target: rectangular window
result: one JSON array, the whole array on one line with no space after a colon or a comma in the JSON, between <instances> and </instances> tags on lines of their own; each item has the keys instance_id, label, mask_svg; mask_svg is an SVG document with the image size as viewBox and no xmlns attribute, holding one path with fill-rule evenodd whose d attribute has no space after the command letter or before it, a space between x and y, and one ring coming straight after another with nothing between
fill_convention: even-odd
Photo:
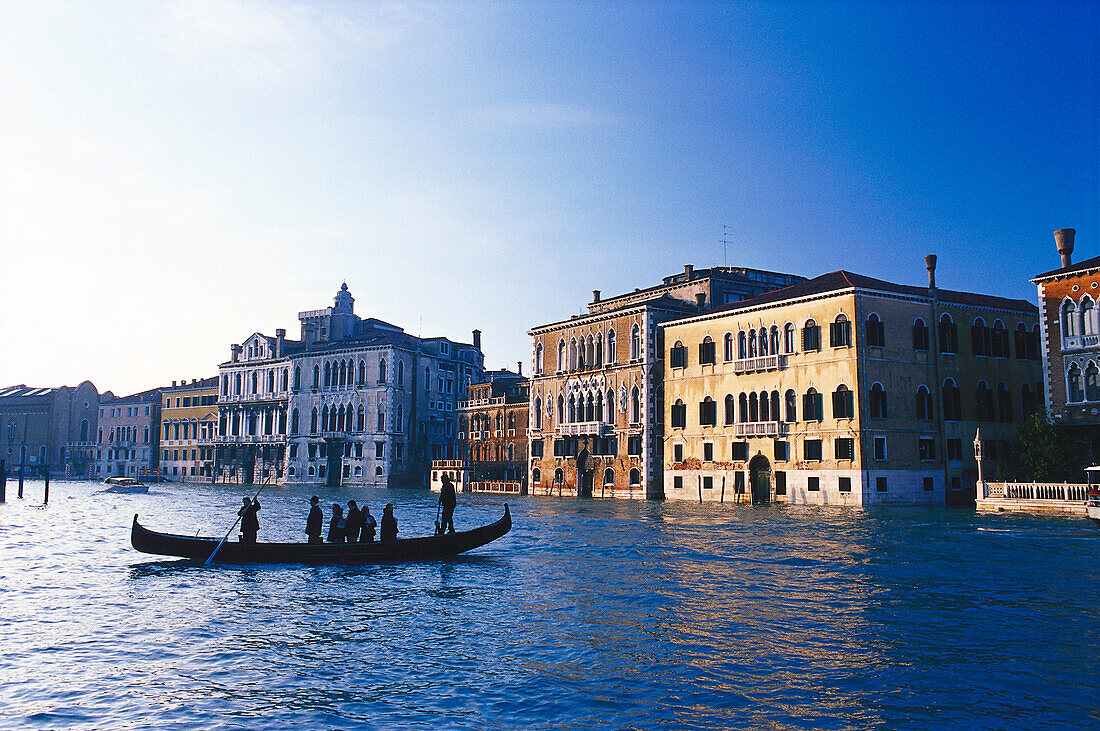
<instances>
[{"instance_id":1,"label":"rectangular window","mask_svg":"<svg viewBox=\"0 0 1100 731\"><path fill-rule=\"evenodd\" d=\"M818 439L816 440L806 440L804 443L804 457L806 461L821 461L822 457L822 441Z\"/></svg>"},{"instance_id":2,"label":"rectangular window","mask_svg":"<svg viewBox=\"0 0 1100 731\"><path fill-rule=\"evenodd\" d=\"M533 457L541 458L544 454L544 442L541 440L535 440L531 442L531 452Z\"/></svg>"},{"instance_id":3,"label":"rectangular window","mask_svg":"<svg viewBox=\"0 0 1100 731\"><path fill-rule=\"evenodd\" d=\"M686 368L686 348L682 345L676 345L670 349L670 368Z\"/></svg>"},{"instance_id":4,"label":"rectangular window","mask_svg":"<svg viewBox=\"0 0 1100 731\"><path fill-rule=\"evenodd\" d=\"M840 347L846 347L850 346L850 323L846 320L841 320L830 324L830 345L835 348Z\"/></svg>"},{"instance_id":5,"label":"rectangular window","mask_svg":"<svg viewBox=\"0 0 1100 731\"><path fill-rule=\"evenodd\" d=\"M554 451L553 453L555 457L562 457L566 456L566 450L565 441L561 439L556 439L554 442Z\"/></svg>"},{"instance_id":6,"label":"rectangular window","mask_svg":"<svg viewBox=\"0 0 1100 731\"><path fill-rule=\"evenodd\" d=\"M384 442L376 442L375 459L383 459L384 455Z\"/></svg>"},{"instance_id":7,"label":"rectangular window","mask_svg":"<svg viewBox=\"0 0 1100 731\"><path fill-rule=\"evenodd\" d=\"M821 421L823 418L823 403L822 394L812 391L803 395L803 410L804 420L808 422L813 421Z\"/></svg>"},{"instance_id":8,"label":"rectangular window","mask_svg":"<svg viewBox=\"0 0 1100 731\"><path fill-rule=\"evenodd\" d=\"M951 476L951 491L956 492L961 491L961 478L958 476Z\"/></svg>"},{"instance_id":9,"label":"rectangular window","mask_svg":"<svg viewBox=\"0 0 1100 731\"><path fill-rule=\"evenodd\" d=\"M851 477L838 477L838 486L839 492L846 493L851 493Z\"/></svg>"},{"instance_id":10,"label":"rectangular window","mask_svg":"<svg viewBox=\"0 0 1100 731\"><path fill-rule=\"evenodd\" d=\"M802 350L805 352L820 350L820 327L815 324L806 326L802 330Z\"/></svg>"},{"instance_id":11,"label":"rectangular window","mask_svg":"<svg viewBox=\"0 0 1100 731\"><path fill-rule=\"evenodd\" d=\"M886 460L886 437L874 437L873 444L873 449L874 459L878 461Z\"/></svg>"},{"instance_id":12,"label":"rectangular window","mask_svg":"<svg viewBox=\"0 0 1100 731\"><path fill-rule=\"evenodd\" d=\"M713 476L704 476L702 479L702 489L708 490L713 489Z\"/></svg>"},{"instance_id":13,"label":"rectangular window","mask_svg":"<svg viewBox=\"0 0 1100 731\"><path fill-rule=\"evenodd\" d=\"M833 419L850 419L854 418L854 405L853 392L849 390L845 389L836 391L832 394L833 410Z\"/></svg>"},{"instance_id":14,"label":"rectangular window","mask_svg":"<svg viewBox=\"0 0 1100 731\"><path fill-rule=\"evenodd\" d=\"M820 478L815 476L807 477L807 491L812 492L816 492L820 491Z\"/></svg>"},{"instance_id":15,"label":"rectangular window","mask_svg":"<svg viewBox=\"0 0 1100 731\"><path fill-rule=\"evenodd\" d=\"M703 460L706 462L713 462L713 455L714 447L713 443L707 442L703 444Z\"/></svg>"},{"instance_id":16,"label":"rectangular window","mask_svg":"<svg viewBox=\"0 0 1100 731\"><path fill-rule=\"evenodd\" d=\"M879 320L869 320L866 324L866 340L868 346L879 347L884 347L885 343L884 327L884 323Z\"/></svg>"},{"instance_id":17,"label":"rectangular window","mask_svg":"<svg viewBox=\"0 0 1100 731\"><path fill-rule=\"evenodd\" d=\"M789 457L789 444L787 441L779 440L774 440L774 457L776 461L788 461Z\"/></svg>"},{"instance_id":18,"label":"rectangular window","mask_svg":"<svg viewBox=\"0 0 1100 731\"><path fill-rule=\"evenodd\" d=\"M734 490L736 494L743 494L745 491L745 473L742 471L737 471L734 475Z\"/></svg>"},{"instance_id":19,"label":"rectangular window","mask_svg":"<svg viewBox=\"0 0 1100 731\"><path fill-rule=\"evenodd\" d=\"M673 477L673 489L683 489L683 477L678 475Z\"/></svg>"},{"instance_id":20,"label":"rectangular window","mask_svg":"<svg viewBox=\"0 0 1100 731\"><path fill-rule=\"evenodd\" d=\"M838 460L853 460L855 457L854 438L836 438L834 445L835 458Z\"/></svg>"},{"instance_id":21,"label":"rectangular window","mask_svg":"<svg viewBox=\"0 0 1100 731\"><path fill-rule=\"evenodd\" d=\"M297 444L289 444L289 458L293 459L297 457Z\"/></svg>"},{"instance_id":22,"label":"rectangular window","mask_svg":"<svg viewBox=\"0 0 1100 731\"><path fill-rule=\"evenodd\" d=\"M775 473L775 491L777 496L784 496L787 494L786 489L786 476L785 472L780 471Z\"/></svg>"},{"instance_id":23,"label":"rectangular window","mask_svg":"<svg viewBox=\"0 0 1100 731\"><path fill-rule=\"evenodd\" d=\"M731 443L731 461L747 461L748 457L749 443L746 441L735 441Z\"/></svg>"},{"instance_id":24,"label":"rectangular window","mask_svg":"<svg viewBox=\"0 0 1100 731\"><path fill-rule=\"evenodd\" d=\"M930 477L923 477L923 490L926 492L932 492L934 488L934 478Z\"/></svg>"},{"instance_id":25,"label":"rectangular window","mask_svg":"<svg viewBox=\"0 0 1100 731\"><path fill-rule=\"evenodd\" d=\"M887 492L888 488L888 482L887 477L881 476L876 478L876 492L883 493Z\"/></svg>"},{"instance_id":26,"label":"rectangular window","mask_svg":"<svg viewBox=\"0 0 1100 731\"><path fill-rule=\"evenodd\" d=\"M717 422L717 402L708 398L699 404L700 419L700 426L715 426Z\"/></svg>"},{"instance_id":27,"label":"rectangular window","mask_svg":"<svg viewBox=\"0 0 1100 731\"><path fill-rule=\"evenodd\" d=\"M962 443L960 439L948 439L946 443L947 445L947 459L950 461L961 461L962 457Z\"/></svg>"},{"instance_id":28,"label":"rectangular window","mask_svg":"<svg viewBox=\"0 0 1100 731\"><path fill-rule=\"evenodd\" d=\"M404 448L404 444L397 444L395 450L395 459L399 460L403 459Z\"/></svg>"},{"instance_id":29,"label":"rectangular window","mask_svg":"<svg viewBox=\"0 0 1100 731\"><path fill-rule=\"evenodd\" d=\"M675 403L671 406L670 419L672 428L686 428L686 404L680 403Z\"/></svg>"},{"instance_id":30,"label":"rectangular window","mask_svg":"<svg viewBox=\"0 0 1100 731\"><path fill-rule=\"evenodd\" d=\"M935 437L920 437L918 444L918 456L921 461L930 461L935 459Z\"/></svg>"},{"instance_id":31,"label":"rectangular window","mask_svg":"<svg viewBox=\"0 0 1100 731\"><path fill-rule=\"evenodd\" d=\"M642 436L630 436L628 439L628 455L633 456L640 456L642 453Z\"/></svg>"},{"instance_id":32,"label":"rectangular window","mask_svg":"<svg viewBox=\"0 0 1100 731\"><path fill-rule=\"evenodd\" d=\"M700 361L701 364L714 364L716 360L716 350L714 341L708 339L701 343L699 347Z\"/></svg>"},{"instance_id":33,"label":"rectangular window","mask_svg":"<svg viewBox=\"0 0 1100 731\"><path fill-rule=\"evenodd\" d=\"M673 447L673 463L679 463L683 462L683 444L674 444Z\"/></svg>"}]
</instances>

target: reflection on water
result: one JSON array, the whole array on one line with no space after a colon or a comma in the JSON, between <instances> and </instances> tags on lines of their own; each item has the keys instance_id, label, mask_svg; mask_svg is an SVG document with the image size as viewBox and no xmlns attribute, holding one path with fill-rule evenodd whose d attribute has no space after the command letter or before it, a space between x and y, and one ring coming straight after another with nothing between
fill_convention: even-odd
<instances>
[{"instance_id":1,"label":"reflection on water","mask_svg":"<svg viewBox=\"0 0 1100 731\"><path fill-rule=\"evenodd\" d=\"M514 531L503 540L455 560L384 566L204 566L136 554L127 543L133 514L157 531L221 536L232 522L244 489L159 485L147 495L100 495L97 484L52 483L50 506L40 510L17 500L1 506L0 611L0 711L7 727L324 728L328 727L623 728L889 727L893 728L1085 726L1100 722L1089 687L1098 669L1097 579L1091 566L1100 533L1084 520L975 515L946 509L851 511L827 508L634 503L512 497ZM262 495L261 536L269 540L301 540L309 492L274 488ZM430 533L436 512L432 495L320 490L322 501L394 502L404 536ZM500 499L462 495L458 527L489 523L501 515Z\"/></svg>"}]
</instances>

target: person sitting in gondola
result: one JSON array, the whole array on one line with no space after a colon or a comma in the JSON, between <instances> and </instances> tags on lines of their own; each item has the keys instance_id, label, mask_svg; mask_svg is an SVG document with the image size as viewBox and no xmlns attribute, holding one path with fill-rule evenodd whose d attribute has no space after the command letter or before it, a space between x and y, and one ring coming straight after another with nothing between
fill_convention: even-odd
<instances>
[{"instance_id":1,"label":"person sitting in gondola","mask_svg":"<svg viewBox=\"0 0 1100 731\"><path fill-rule=\"evenodd\" d=\"M363 506L363 524L360 541L363 542L373 542L375 538L377 523L373 515L371 514L368 506Z\"/></svg>"},{"instance_id":2,"label":"person sitting in gondola","mask_svg":"<svg viewBox=\"0 0 1100 731\"><path fill-rule=\"evenodd\" d=\"M237 512L241 519L241 527L240 542L245 543L256 543L259 526L257 514L261 507L258 501L244 497L242 508Z\"/></svg>"},{"instance_id":3,"label":"person sitting in gondola","mask_svg":"<svg viewBox=\"0 0 1100 731\"><path fill-rule=\"evenodd\" d=\"M330 522L328 534L328 541L332 543L341 543L345 542L346 536L346 522L343 513L342 507L338 504L332 504L332 516Z\"/></svg>"},{"instance_id":4,"label":"person sitting in gondola","mask_svg":"<svg viewBox=\"0 0 1100 731\"><path fill-rule=\"evenodd\" d=\"M322 510L319 506L319 499L316 495L311 498L311 507L307 518L306 535L309 543L319 543L323 542L322 536L324 519Z\"/></svg>"},{"instance_id":5,"label":"person sitting in gondola","mask_svg":"<svg viewBox=\"0 0 1100 731\"><path fill-rule=\"evenodd\" d=\"M381 540L395 540L399 531L396 520L393 513L394 508L392 502L384 507L381 523Z\"/></svg>"},{"instance_id":6,"label":"person sitting in gondola","mask_svg":"<svg viewBox=\"0 0 1100 731\"><path fill-rule=\"evenodd\" d=\"M362 514L354 500L347 502L348 507L346 517L346 541L349 543L355 543L359 542L362 523Z\"/></svg>"}]
</instances>

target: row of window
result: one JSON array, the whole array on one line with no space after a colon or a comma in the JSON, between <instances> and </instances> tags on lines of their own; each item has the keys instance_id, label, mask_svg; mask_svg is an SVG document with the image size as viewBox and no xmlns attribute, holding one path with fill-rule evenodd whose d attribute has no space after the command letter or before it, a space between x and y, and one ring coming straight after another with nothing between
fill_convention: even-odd
<instances>
[{"instance_id":1,"label":"row of window","mask_svg":"<svg viewBox=\"0 0 1100 731\"><path fill-rule=\"evenodd\" d=\"M491 431L494 420L490 418L488 414L475 414L469 418L470 431ZM516 430L516 416L514 412L509 412L507 418L507 428L510 430ZM505 421L503 414L498 413L495 417L495 428L498 432L503 430ZM460 431L467 432L467 417L463 415L459 418Z\"/></svg>"},{"instance_id":2,"label":"row of window","mask_svg":"<svg viewBox=\"0 0 1100 731\"><path fill-rule=\"evenodd\" d=\"M724 335L723 362L769 355L795 354L796 327L788 322L784 327L781 340L780 329L777 325L739 332L735 338L731 332ZM990 328L981 317L975 319L971 329L972 354L982 357L1011 357L1009 334L1003 322L998 318ZM1024 323L1019 322L1015 332L1016 359L1036 360L1040 358L1038 324L1030 331ZM944 354L958 354L957 327L949 314L944 313L939 320L939 351ZM839 314L829 326L829 346L835 348L852 346L851 324L844 314ZM821 351L821 329L814 319L808 319L801 329L801 352ZM865 344L874 347L885 347L885 327L877 314L871 313L865 324ZM927 352L930 348L929 330L923 319L916 318L913 324L913 349ZM669 368L685 368L688 364L687 347L678 339L669 351ZM716 364L716 344L708 334L699 345L699 364Z\"/></svg>"},{"instance_id":3,"label":"row of window","mask_svg":"<svg viewBox=\"0 0 1100 731\"><path fill-rule=\"evenodd\" d=\"M204 395L192 397L187 396L183 397L175 397L175 408L184 408L194 406L216 405L217 401L217 396L213 395ZM165 408L172 408L172 398L166 396L165 403Z\"/></svg>"},{"instance_id":4,"label":"row of window","mask_svg":"<svg viewBox=\"0 0 1100 731\"><path fill-rule=\"evenodd\" d=\"M605 422L605 404L606 406L606 422L613 423L616 401L614 389L608 389L605 397L603 392L583 394L570 394L567 400L564 395L559 395L557 401L557 424L592 422ZM640 423L641 418L640 399L640 389L636 386L631 389L629 400L629 423ZM543 402L541 397L537 396L534 402L531 418L534 430L543 429Z\"/></svg>"},{"instance_id":5,"label":"row of window","mask_svg":"<svg viewBox=\"0 0 1100 731\"><path fill-rule=\"evenodd\" d=\"M125 416L138 416L142 407L118 407L109 409L110 417L119 417L123 416L123 408L126 411ZM99 408L99 417L104 419L106 408ZM144 415L146 416L150 415L150 406L144 406Z\"/></svg>"},{"instance_id":6,"label":"row of window","mask_svg":"<svg viewBox=\"0 0 1100 731\"><path fill-rule=\"evenodd\" d=\"M1089 362L1084 370L1084 378L1082 387L1082 370L1078 364L1072 364L1067 372L1067 398L1069 402L1100 401L1100 371L1095 363Z\"/></svg>"},{"instance_id":7,"label":"row of window","mask_svg":"<svg viewBox=\"0 0 1100 731\"><path fill-rule=\"evenodd\" d=\"M563 337L558 342L556 367L558 372L566 370L581 370L617 364L617 345L615 329L610 329L605 336L603 332L578 338L573 337L567 342ZM632 361L638 360L642 357L641 342L641 328L636 324L631 328L629 356ZM538 342L535 349L535 375L544 375L544 357L543 344Z\"/></svg>"},{"instance_id":8,"label":"row of window","mask_svg":"<svg viewBox=\"0 0 1100 731\"><path fill-rule=\"evenodd\" d=\"M776 496L787 496L787 487L786 472L779 471L774 474ZM734 483L732 488L733 494L744 494L746 490L746 472L739 471L734 474ZM821 492L821 476L812 475L806 477L806 492ZM852 479L848 476L837 476L837 491L841 493L850 493L852 489ZM888 493L888 478L884 476L876 476L875 481L876 493ZM699 488L704 491L713 490L715 485L713 476L700 476ZM934 478L927 476L923 478L923 492L930 492L934 491ZM673 477L673 490L679 490L684 488L683 476L677 475ZM957 476L953 481L958 481Z\"/></svg>"},{"instance_id":9,"label":"row of window","mask_svg":"<svg viewBox=\"0 0 1100 731\"><path fill-rule=\"evenodd\" d=\"M641 487L641 471L636 468L631 468L628 474L628 484L632 487ZM563 468L556 468L550 486L565 486L565 476ZM606 486L612 486L615 482L615 471L611 468L606 468L603 473L603 484ZM532 485L542 485L542 480L541 469L536 467L532 471Z\"/></svg>"},{"instance_id":10,"label":"row of window","mask_svg":"<svg viewBox=\"0 0 1100 731\"><path fill-rule=\"evenodd\" d=\"M798 422L798 396L794 390L787 390L781 401L779 391L742 393L735 398L733 394L727 394L724 400L724 424L767 422ZM982 422L1000 421L1010 424L1014 419L1013 397L1004 382L997 383L996 395L987 382L979 381L975 393L975 420ZM842 383L831 395L832 419L853 419L855 414L853 392ZM962 417L960 392L954 380L948 377L943 384L943 418L947 421L960 421ZM802 397L802 422L820 422L824 419L823 394L811 387ZM887 393L880 382L872 385L868 400L871 418L884 419L890 414ZM921 384L915 394L916 413L919 420L934 419L933 399L927 386ZM1026 383L1021 386L1022 411L1025 418L1036 412L1042 404L1041 387L1034 390ZM708 395L699 405L699 426L718 426L717 403ZM687 405L678 398L670 409L670 427L682 429L687 427ZM1094 365L1093 380L1095 392L1100 400L1096 369Z\"/></svg>"}]
</instances>

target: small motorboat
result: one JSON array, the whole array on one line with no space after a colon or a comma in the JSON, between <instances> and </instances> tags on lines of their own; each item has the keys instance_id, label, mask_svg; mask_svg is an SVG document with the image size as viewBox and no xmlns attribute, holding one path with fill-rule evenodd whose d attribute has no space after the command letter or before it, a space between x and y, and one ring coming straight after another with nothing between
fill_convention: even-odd
<instances>
[{"instance_id":1,"label":"small motorboat","mask_svg":"<svg viewBox=\"0 0 1100 731\"><path fill-rule=\"evenodd\" d=\"M218 538L184 536L155 532L140 526L137 514L132 522L131 543L136 550L146 553L180 557L204 562L217 550L215 562L227 564L262 563L277 564L393 563L403 561L432 559L454 556L487 544L507 534L512 526L509 509L505 504L503 517L496 522L470 530L433 536L359 543L246 543L231 541L220 542Z\"/></svg>"},{"instance_id":2,"label":"small motorboat","mask_svg":"<svg viewBox=\"0 0 1100 731\"><path fill-rule=\"evenodd\" d=\"M108 486L103 492L114 493L148 493L148 487L136 479L129 477L116 476L105 478L103 484Z\"/></svg>"}]
</instances>

